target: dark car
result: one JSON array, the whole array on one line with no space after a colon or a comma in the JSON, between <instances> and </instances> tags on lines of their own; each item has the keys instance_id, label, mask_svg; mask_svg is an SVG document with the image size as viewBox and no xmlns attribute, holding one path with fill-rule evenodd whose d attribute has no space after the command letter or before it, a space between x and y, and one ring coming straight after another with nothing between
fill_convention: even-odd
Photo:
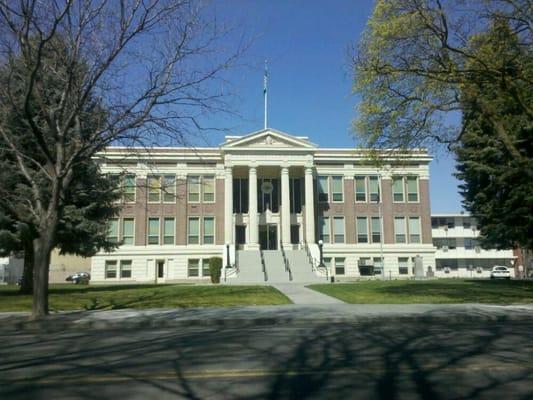
<instances>
[{"instance_id":1,"label":"dark car","mask_svg":"<svg viewBox=\"0 0 533 400\"><path fill-rule=\"evenodd\" d=\"M86 283L90 280L90 274L87 272L78 272L76 273L68 276L66 279L67 282L71 282L75 284Z\"/></svg>"}]
</instances>

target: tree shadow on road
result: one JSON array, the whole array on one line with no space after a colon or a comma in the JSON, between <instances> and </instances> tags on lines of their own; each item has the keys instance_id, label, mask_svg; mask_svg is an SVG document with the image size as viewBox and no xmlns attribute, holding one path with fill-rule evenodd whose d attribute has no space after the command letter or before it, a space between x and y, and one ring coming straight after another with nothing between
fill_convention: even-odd
<instances>
[{"instance_id":1,"label":"tree shadow on road","mask_svg":"<svg viewBox=\"0 0 533 400\"><path fill-rule=\"evenodd\" d=\"M373 319L347 324L286 325L282 327L188 328L136 331L97 330L29 338L6 338L12 345L0 349L0 398L63 398L98 399L115 396L122 398L176 398L199 399L209 398L238 399L302 399L313 398L344 399L355 398L398 399L403 398L442 399L531 398L533 394L531 383L533 379L531 328L527 321L510 321L504 320L459 322L442 320L438 322Z\"/></svg>"}]
</instances>

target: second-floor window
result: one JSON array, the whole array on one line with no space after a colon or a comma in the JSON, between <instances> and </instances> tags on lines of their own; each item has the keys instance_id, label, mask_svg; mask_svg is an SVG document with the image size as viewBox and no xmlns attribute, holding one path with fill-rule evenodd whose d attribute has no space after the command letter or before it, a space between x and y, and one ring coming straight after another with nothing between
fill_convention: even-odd
<instances>
[{"instance_id":1,"label":"second-floor window","mask_svg":"<svg viewBox=\"0 0 533 400\"><path fill-rule=\"evenodd\" d=\"M189 217L188 222L188 244L215 244L215 218L211 216L206 216L204 217Z\"/></svg>"},{"instance_id":2,"label":"second-floor window","mask_svg":"<svg viewBox=\"0 0 533 400\"><path fill-rule=\"evenodd\" d=\"M344 243L345 241L345 228L344 217L335 217L333 218L334 226L333 224L334 243Z\"/></svg>"},{"instance_id":3,"label":"second-floor window","mask_svg":"<svg viewBox=\"0 0 533 400\"><path fill-rule=\"evenodd\" d=\"M319 219L319 223L320 239L325 243L330 243L330 218L328 217L320 217Z\"/></svg>"},{"instance_id":4,"label":"second-floor window","mask_svg":"<svg viewBox=\"0 0 533 400\"><path fill-rule=\"evenodd\" d=\"M393 201L396 202L404 202L404 190L403 177L398 176L394 176L392 180L393 197Z\"/></svg>"},{"instance_id":5,"label":"second-floor window","mask_svg":"<svg viewBox=\"0 0 533 400\"><path fill-rule=\"evenodd\" d=\"M117 218L110 219L108 222L108 230L106 238L109 242L118 243L120 242L125 245L134 245L134 218L126 217L121 219Z\"/></svg>"},{"instance_id":6,"label":"second-floor window","mask_svg":"<svg viewBox=\"0 0 533 400\"><path fill-rule=\"evenodd\" d=\"M134 243L134 219L132 218L125 218L123 219L122 228L122 239L124 244L127 245L133 245Z\"/></svg>"},{"instance_id":7,"label":"second-floor window","mask_svg":"<svg viewBox=\"0 0 533 400\"><path fill-rule=\"evenodd\" d=\"M395 217L394 220L394 224L395 242L398 243L406 243L406 230L405 217Z\"/></svg>"},{"instance_id":8,"label":"second-floor window","mask_svg":"<svg viewBox=\"0 0 533 400\"><path fill-rule=\"evenodd\" d=\"M357 217L356 221L357 237L357 242L360 243L368 243L368 222L367 217Z\"/></svg>"},{"instance_id":9,"label":"second-floor window","mask_svg":"<svg viewBox=\"0 0 533 400\"><path fill-rule=\"evenodd\" d=\"M379 217L371 217L371 230L372 242L375 243L380 243L381 241L381 222Z\"/></svg>"},{"instance_id":10,"label":"second-floor window","mask_svg":"<svg viewBox=\"0 0 533 400\"><path fill-rule=\"evenodd\" d=\"M421 241L420 224L420 218L418 217L409 217L409 239L410 243L420 243Z\"/></svg>"},{"instance_id":11,"label":"second-floor window","mask_svg":"<svg viewBox=\"0 0 533 400\"><path fill-rule=\"evenodd\" d=\"M418 177L410 175L408 176L394 176L392 180L393 192L393 202L419 202L419 192Z\"/></svg>"}]
</instances>

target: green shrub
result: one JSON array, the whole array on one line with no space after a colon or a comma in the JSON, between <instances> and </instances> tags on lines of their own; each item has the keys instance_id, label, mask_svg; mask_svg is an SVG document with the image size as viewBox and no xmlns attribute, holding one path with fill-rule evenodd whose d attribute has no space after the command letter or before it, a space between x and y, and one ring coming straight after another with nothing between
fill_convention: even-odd
<instances>
[{"instance_id":1,"label":"green shrub","mask_svg":"<svg viewBox=\"0 0 533 400\"><path fill-rule=\"evenodd\" d=\"M213 283L220 283L222 264L222 258L220 257L211 257L209 260L209 266L211 281Z\"/></svg>"}]
</instances>

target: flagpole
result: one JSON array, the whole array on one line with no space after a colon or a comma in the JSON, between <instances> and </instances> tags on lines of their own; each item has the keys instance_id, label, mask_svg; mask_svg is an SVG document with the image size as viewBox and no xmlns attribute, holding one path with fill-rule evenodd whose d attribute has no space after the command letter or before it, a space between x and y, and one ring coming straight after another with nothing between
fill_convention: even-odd
<instances>
[{"instance_id":1,"label":"flagpole","mask_svg":"<svg viewBox=\"0 0 533 400\"><path fill-rule=\"evenodd\" d=\"M263 90L264 98L264 127L265 131L267 129L268 111L267 107L268 101L268 94L267 90L268 78L268 71L267 60L265 60L264 79L264 92Z\"/></svg>"}]
</instances>

